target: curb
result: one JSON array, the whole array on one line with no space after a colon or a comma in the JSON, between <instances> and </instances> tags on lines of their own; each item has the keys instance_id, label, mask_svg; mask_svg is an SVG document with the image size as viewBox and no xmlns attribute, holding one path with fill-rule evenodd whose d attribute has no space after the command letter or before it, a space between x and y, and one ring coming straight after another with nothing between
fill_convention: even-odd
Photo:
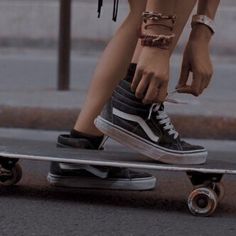
<instances>
[{"instance_id":1,"label":"curb","mask_svg":"<svg viewBox=\"0 0 236 236\"><path fill-rule=\"evenodd\" d=\"M80 109L51 109L47 108L27 107L12 107L0 106L0 121L1 127L10 128L25 128L30 129L53 130L70 130L73 126L75 122L80 111ZM182 115L170 114L174 125L181 135L182 136L187 138L216 139L221 139L236 140L236 118L216 116L198 116Z\"/></svg>"}]
</instances>

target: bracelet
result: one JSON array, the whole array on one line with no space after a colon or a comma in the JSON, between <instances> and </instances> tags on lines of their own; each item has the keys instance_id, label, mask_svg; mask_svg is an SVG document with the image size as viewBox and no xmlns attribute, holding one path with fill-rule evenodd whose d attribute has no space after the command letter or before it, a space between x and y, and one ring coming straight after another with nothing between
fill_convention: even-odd
<instances>
[{"instance_id":1,"label":"bracelet","mask_svg":"<svg viewBox=\"0 0 236 236\"><path fill-rule=\"evenodd\" d=\"M151 23L144 25L144 29L147 30L149 27L154 26L161 26L167 28L171 31L173 31L173 26L168 25L160 22L161 23Z\"/></svg>"},{"instance_id":2,"label":"bracelet","mask_svg":"<svg viewBox=\"0 0 236 236\"><path fill-rule=\"evenodd\" d=\"M213 20L207 16L205 15L193 15L191 25L191 26L193 29L194 25L198 24L202 24L207 26L211 31L214 35L215 31L215 24Z\"/></svg>"},{"instance_id":3,"label":"bracelet","mask_svg":"<svg viewBox=\"0 0 236 236\"><path fill-rule=\"evenodd\" d=\"M144 11L146 12L143 12L142 16L144 24L145 22L146 24L148 20L154 21L167 20L171 20L172 24L174 24L176 20L176 16L174 15L163 15L162 13L152 12Z\"/></svg>"},{"instance_id":4,"label":"bracelet","mask_svg":"<svg viewBox=\"0 0 236 236\"><path fill-rule=\"evenodd\" d=\"M151 26L159 26L157 25L170 29L170 31L173 31L173 27L175 23L176 19L176 15L164 15L160 13L154 12L146 12L148 11L144 12L143 11L142 18L144 25L144 29L146 30ZM161 34L157 35L147 34L143 34L141 33L140 37L142 46L153 47L155 47L163 49L169 49L170 44L171 44L173 39L176 35L172 33L169 35L165 35ZM168 22L166 25L166 21L171 21L171 26Z\"/></svg>"},{"instance_id":5,"label":"bracelet","mask_svg":"<svg viewBox=\"0 0 236 236\"><path fill-rule=\"evenodd\" d=\"M141 44L142 46L153 47L164 49L169 49L170 43L171 45L173 39L175 36L175 34L171 33L173 34L167 35L161 35L163 34L157 35L145 34L141 34L140 38L141 40Z\"/></svg>"}]
</instances>

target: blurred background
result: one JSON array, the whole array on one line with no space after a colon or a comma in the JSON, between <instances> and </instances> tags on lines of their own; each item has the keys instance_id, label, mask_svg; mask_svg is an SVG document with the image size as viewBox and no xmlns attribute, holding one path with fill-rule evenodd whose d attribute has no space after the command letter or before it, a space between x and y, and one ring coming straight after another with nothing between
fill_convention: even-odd
<instances>
[{"instance_id":1,"label":"blurred background","mask_svg":"<svg viewBox=\"0 0 236 236\"><path fill-rule=\"evenodd\" d=\"M127 2L122 0L119 9L118 20L115 24L111 19L112 15L113 1L104 1L101 18L97 20L97 0L0 0L0 123L0 127L60 130L67 130L72 127L82 105L92 75L99 57L104 47L126 15L127 11ZM235 94L236 86L236 33L235 29L236 17L236 0L222 0L216 18L216 33L213 37L212 44L212 55L215 71L210 88L198 99L191 96L178 96L179 99L191 101L189 105L180 105L166 104L167 109L178 129L185 137L217 139L236 139L236 98ZM179 74L183 49L187 39L190 28L189 22L172 59L171 69L172 73L170 92L174 88ZM69 28L71 19L71 33Z\"/></svg>"}]
</instances>

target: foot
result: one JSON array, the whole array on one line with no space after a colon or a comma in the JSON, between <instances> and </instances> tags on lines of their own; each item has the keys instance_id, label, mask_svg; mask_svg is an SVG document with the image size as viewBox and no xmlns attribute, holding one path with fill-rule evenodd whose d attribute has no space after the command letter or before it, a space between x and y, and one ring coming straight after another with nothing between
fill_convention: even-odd
<instances>
[{"instance_id":1,"label":"foot","mask_svg":"<svg viewBox=\"0 0 236 236\"><path fill-rule=\"evenodd\" d=\"M85 188L102 189L108 189L131 190L150 190L154 188L156 183L156 178L149 174L140 172L133 171L129 169L123 168L101 167L97 166L60 163L51 163L50 171L48 175L48 181L53 185L61 187ZM84 135L75 135L75 131L72 131L72 135L60 135L58 138L58 146L66 148L93 149L95 150L102 149L102 146L104 138L102 137L96 137Z\"/></svg>"},{"instance_id":2,"label":"foot","mask_svg":"<svg viewBox=\"0 0 236 236\"><path fill-rule=\"evenodd\" d=\"M95 123L96 127L106 135L107 135L121 143L151 158L164 163L173 164L201 164L206 161L207 151L203 147L190 144L182 140L164 110L164 106L159 104L145 105L140 100L136 98L134 94L130 89L130 83L124 80L123 79L115 90L111 99L107 105L105 106L101 115L96 118Z\"/></svg>"}]
</instances>

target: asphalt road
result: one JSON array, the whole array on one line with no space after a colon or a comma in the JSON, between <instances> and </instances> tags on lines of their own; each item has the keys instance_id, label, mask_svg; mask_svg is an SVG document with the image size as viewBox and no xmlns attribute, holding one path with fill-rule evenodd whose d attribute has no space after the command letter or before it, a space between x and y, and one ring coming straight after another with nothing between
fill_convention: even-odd
<instances>
[{"instance_id":1,"label":"asphalt road","mask_svg":"<svg viewBox=\"0 0 236 236\"><path fill-rule=\"evenodd\" d=\"M236 195L236 180L234 176L226 176L223 180L226 191L226 195L213 217L201 218L192 216L188 211L186 203L186 199L192 188L184 173L171 173L164 172L154 173L158 179L158 185L154 191L142 192L106 191L79 189L81 190L56 188L50 187L46 180L49 164L45 162L39 162L23 161L22 165L24 173L22 181L16 186L9 188L1 187L0 191L1 195L0 200L0 236L34 236L69 235L74 236L83 235L99 235L103 236L108 235L123 235L128 236L135 235L199 235L236 235L236 229L235 221L236 211L235 199ZM55 138L57 134L56 132L47 132L1 129L1 137L21 138L26 139L30 138L35 140L46 139L51 140ZM235 159L235 142L205 141L195 140L196 143L205 143L209 149L214 150L221 149L222 152L228 151L232 152L232 159ZM120 148L115 143L113 148ZM218 153L223 156L224 153Z\"/></svg>"}]
</instances>

